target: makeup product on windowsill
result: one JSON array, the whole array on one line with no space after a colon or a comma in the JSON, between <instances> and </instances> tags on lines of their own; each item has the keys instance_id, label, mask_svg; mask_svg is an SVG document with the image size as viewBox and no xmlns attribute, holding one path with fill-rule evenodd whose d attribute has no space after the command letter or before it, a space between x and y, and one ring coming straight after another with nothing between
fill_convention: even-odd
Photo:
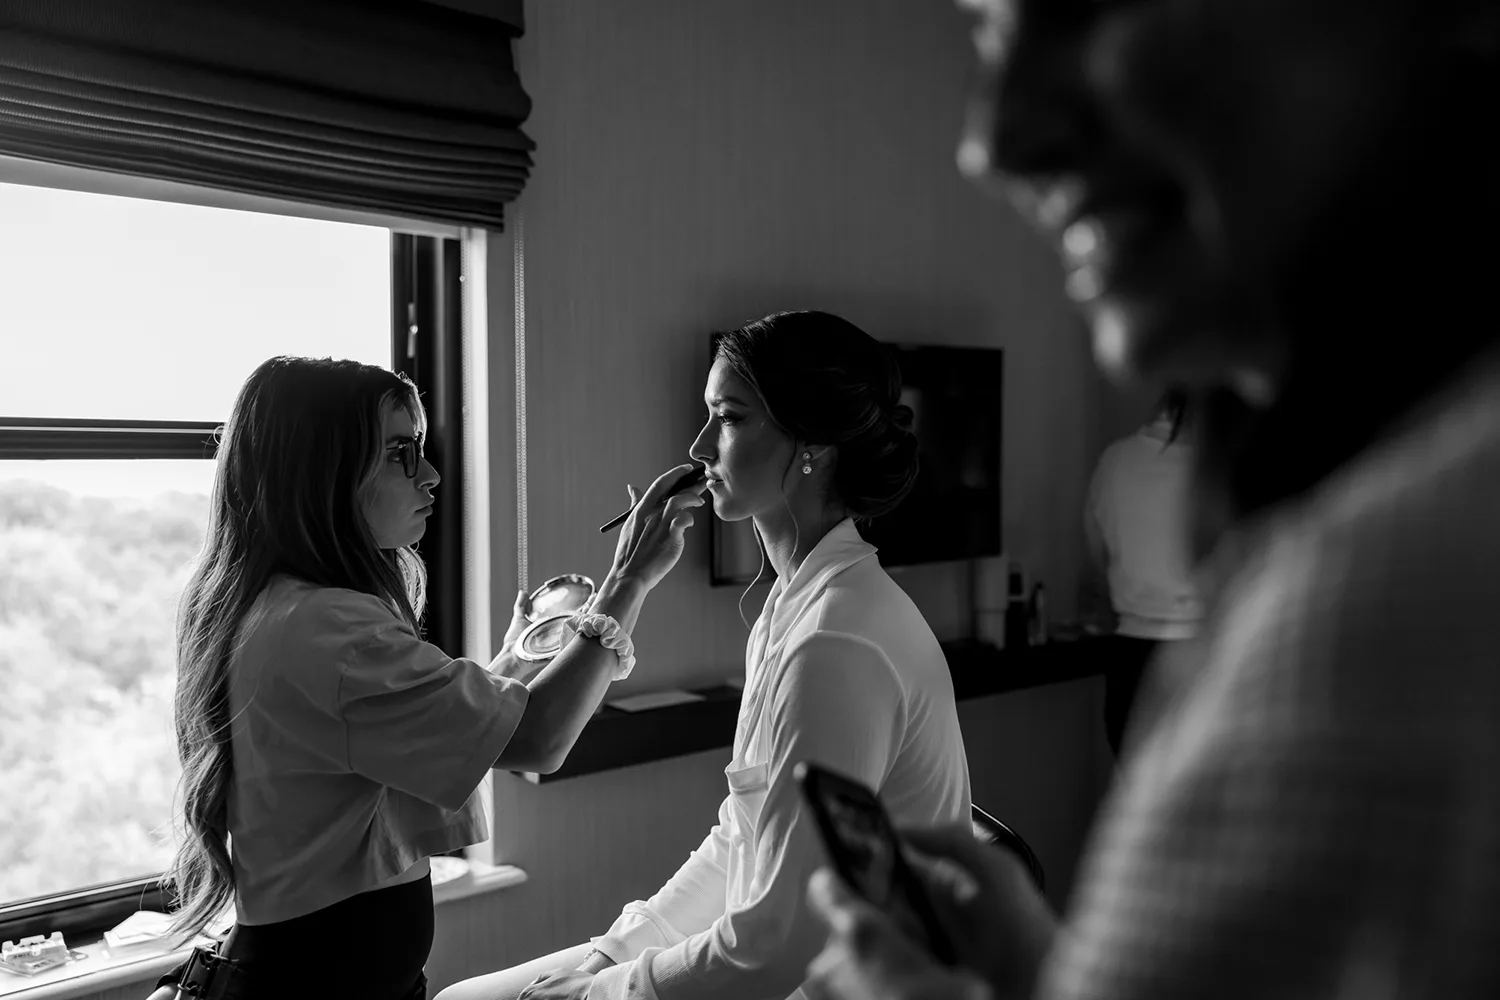
<instances>
[{"instance_id":1,"label":"makeup product on windowsill","mask_svg":"<svg viewBox=\"0 0 1500 1000\"><path fill-rule=\"evenodd\" d=\"M103 940L110 955L114 956L149 950L167 950L166 945L172 921L171 915L157 911L141 910L132 914L119 924L104 933Z\"/></svg>"},{"instance_id":2,"label":"makeup product on windowsill","mask_svg":"<svg viewBox=\"0 0 1500 1000\"><path fill-rule=\"evenodd\" d=\"M61 933L54 931L49 936L39 935L21 938L17 941L5 941L0 947L0 970L20 976L30 977L88 957L86 953L68 948Z\"/></svg>"},{"instance_id":3,"label":"makeup product on windowsill","mask_svg":"<svg viewBox=\"0 0 1500 1000\"><path fill-rule=\"evenodd\" d=\"M705 479L705 471L703 467L695 465L693 469L678 479L670 488L665 496L663 501L689 487L695 482ZM606 533L621 525L634 510L636 505L632 506L600 527L600 533Z\"/></svg>"}]
</instances>

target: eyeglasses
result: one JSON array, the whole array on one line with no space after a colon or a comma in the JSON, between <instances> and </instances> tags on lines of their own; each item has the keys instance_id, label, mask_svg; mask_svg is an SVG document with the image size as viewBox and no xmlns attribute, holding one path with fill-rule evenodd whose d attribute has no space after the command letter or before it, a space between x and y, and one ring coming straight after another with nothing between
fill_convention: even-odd
<instances>
[{"instance_id":1,"label":"eyeglasses","mask_svg":"<svg viewBox=\"0 0 1500 1000\"><path fill-rule=\"evenodd\" d=\"M423 456L421 441L409 437L396 445L394 450L399 456L405 477L409 479L416 479Z\"/></svg>"}]
</instances>

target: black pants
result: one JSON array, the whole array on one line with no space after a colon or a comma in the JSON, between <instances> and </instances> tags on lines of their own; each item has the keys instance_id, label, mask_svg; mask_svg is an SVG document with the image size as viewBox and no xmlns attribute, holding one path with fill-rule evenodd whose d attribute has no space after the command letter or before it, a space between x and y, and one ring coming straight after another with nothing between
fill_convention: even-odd
<instances>
[{"instance_id":1,"label":"black pants","mask_svg":"<svg viewBox=\"0 0 1500 1000\"><path fill-rule=\"evenodd\" d=\"M1107 644L1100 652L1110 659L1106 666L1106 690L1104 710L1104 720L1106 736L1112 751L1118 760L1124 734L1144 675L1160 643L1154 640L1122 636L1112 636L1103 641Z\"/></svg>"},{"instance_id":2,"label":"black pants","mask_svg":"<svg viewBox=\"0 0 1500 1000\"><path fill-rule=\"evenodd\" d=\"M333 997L349 997L364 1000L427 1000L426 979L423 968L433 941L434 921L431 879L424 878L414 882L359 894L304 916L268 925L237 925L212 956L198 959L199 968L188 972L189 962L165 975L157 984L186 986L184 974L208 985L201 995L211 1000L323 1000Z\"/></svg>"}]
</instances>

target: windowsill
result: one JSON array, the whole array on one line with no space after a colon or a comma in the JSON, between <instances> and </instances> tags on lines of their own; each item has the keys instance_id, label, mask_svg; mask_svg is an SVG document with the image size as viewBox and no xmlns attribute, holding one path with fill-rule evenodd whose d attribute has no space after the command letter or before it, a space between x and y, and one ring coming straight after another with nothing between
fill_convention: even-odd
<instances>
[{"instance_id":1,"label":"windowsill","mask_svg":"<svg viewBox=\"0 0 1500 1000\"><path fill-rule=\"evenodd\" d=\"M464 875L439 884L434 887L434 904L440 906L454 901L509 888L523 884L528 877L525 871L518 867L509 865L480 865L471 861L470 871Z\"/></svg>"},{"instance_id":2,"label":"windowsill","mask_svg":"<svg viewBox=\"0 0 1500 1000\"><path fill-rule=\"evenodd\" d=\"M102 940L76 948L90 957L32 978L22 978L0 970L0 998L11 1000L70 1000L128 986L147 987L186 958L191 948L186 947L164 952L139 951L117 956L108 954ZM456 901L520 885L527 880L526 872L514 866L476 866L467 873L433 887L434 902L437 907Z\"/></svg>"}]
</instances>

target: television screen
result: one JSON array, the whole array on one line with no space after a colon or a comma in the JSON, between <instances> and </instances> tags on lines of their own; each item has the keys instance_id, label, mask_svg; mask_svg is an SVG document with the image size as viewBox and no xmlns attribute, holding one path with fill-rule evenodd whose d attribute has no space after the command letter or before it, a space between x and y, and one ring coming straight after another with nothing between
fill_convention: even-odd
<instances>
[{"instance_id":1,"label":"television screen","mask_svg":"<svg viewBox=\"0 0 1500 1000\"><path fill-rule=\"evenodd\" d=\"M920 467L916 486L897 509L861 527L862 535L879 549L879 560L885 567L1000 555L1001 549L1001 453L1003 354L1002 349L890 345L900 366L903 383L902 400L914 413L913 429L919 441ZM727 523L714 518L711 544L713 584L749 584L761 569L761 558L750 521ZM773 576L767 563L763 580Z\"/></svg>"}]
</instances>

